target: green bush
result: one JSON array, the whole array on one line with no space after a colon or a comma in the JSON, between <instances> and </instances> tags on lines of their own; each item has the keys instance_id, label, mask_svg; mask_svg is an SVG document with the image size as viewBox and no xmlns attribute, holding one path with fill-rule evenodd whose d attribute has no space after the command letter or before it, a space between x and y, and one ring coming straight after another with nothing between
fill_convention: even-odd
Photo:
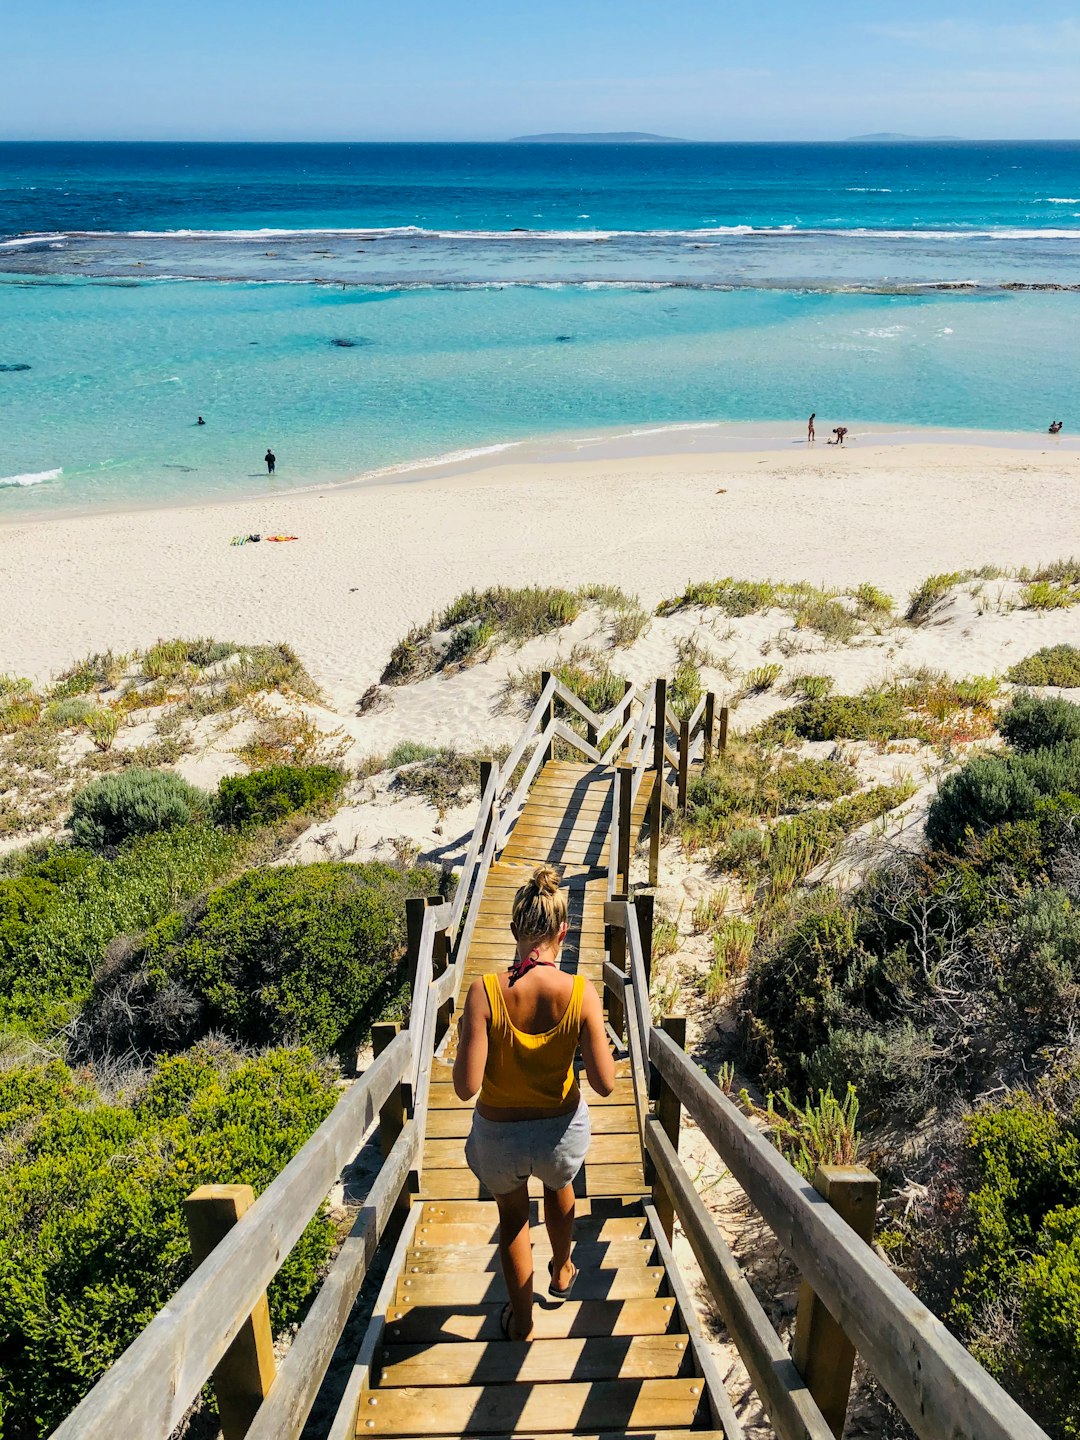
<instances>
[{"instance_id":1,"label":"green bush","mask_svg":"<svg viewBox=\"0 0 1080 1440\"><path fill-rule=\"evenodd\" d=\"M1056 686L1066 688L1080 687L1080 648L1066 643L1050 647L1044 647L1015 665L1007 672L1007 677L1012 683L1033 686Z\"/></svg>"},{"instance_id":2,"label":"green bush","mask_svg":"<svg viewBox=\"0 0 1080 1440\"><path fill-rule=\"evenodd\" d=\"M207 814L210 807L210 797L173 772L133 768L95 780L75 797L70 824L78 844L95 849L115 846L132 837L189 825Z\"/></svg>"},{"instance_id":3,"label":"green bush","mask_svg":"<svg viewBox=\"0 0 1080 1440\"><path fill-rule=\"evenodd\" d=\"M926 832L930 845L953 851L960 850L969 834L977 837L995 826L1034 817L1039 799L1063 792L1080 795L1080 740L1069 744L1019 755L980 755L968 760L960 770L950 774L942 783L928 813Z\"/></svg>"},{"instance_id":4,"label":"green bush","mask_svg":"<svg viewBox=\"0 0 1080 1440\"><path fill-rule=\"evenodd\" d=\"M998 725L1002 734L1014 750L1024 753L1052 747L1080 739L1080 706L1059 698L1020 695L999 718Z\"/></svg>"},{"instance_id":5,"label":"green bush","mask_svg":"<svg viewBox=\"0 0 1080 1440\"><path fill-rule=\"evenodd\" d=\"M856 696L832 695L804 701L789 709L781 711L757 727L755 737L765 741L777 741L791 729L799 739L815 741L846 739L859 739L879 742L908 738L923 739L927 735L923 722L908 713L902 697L893 692L871 692Z\"/></svg>"},{"instance_id":6,"label":"green bush","mask_svg":"<svg viewBox=\"0 0 1080 1440\"><path fill-rule=\"evenodd\" d=\"M718 581L701 582L688 585L681 595L662 601L657 608L657 616L668 616L690 607L718 608L731 617L740 618L769 608L777 602L778 588L770 582L739 581L729 577Z\"/></svg>"},{"instance_id":7,"label":"green bush","mask_svg":"<svg viewBox=\"0 0 1080 1440\"><path fill-rule=\"evenodd\" d=\"M203 825L150 834L127 843L111 858L94 857L56 890L28 928L9 945L0 945L0 1023L19 1021L40 1034L69 1020L72 1009L88 994L92 978L114 937L144 930L184 900L192 898L243 860L248 843L240 837Z\"/></svg>"},{"instance_id":8,"label":"green bush","mask_svg":"<svg viewBox=\"0 0 1080 1440\"><path fill-rule=\"evenodd\" d=\"M947 1315L980 1359L1053 1434L1070 1439L1080 1434L1080 1115L1074 1073L1044 1083L1040 1094L1016 1093L998 1105L985 1107L968 1118L966 1151L959 1172L962 1213L956 1217L956 1188L942 1187L939 1193L940 1223L960 1240L960 1278Z\"/></svg>"},{"instance_id":9,"label":"green bush","mask_svg":"<svg viewBox=\"0 0 1080 1440\"><path fill-rule=\"evenodd\" d=\"M181 1201L202 1182L248 1183L261 1192L332 1110L337 1095L332 1079L307 1052L278 1051L245 1061L206 1049L162 1063L132 1104L109 1103L61 1064L17 1065L0 1072L0 1358L0 1386L6 1435L27 1437L47 1434L68 1414L186 1278L191 1268ZM271 1313L276 1330L297 1321L333 1242L333 1226L322 1213L312 1220L269 1289Z\"/></svg>"},{"instance_id":10,"label":"green bush","mask_svg":"<svg viewBox=\"0 0 1080 1440\"><path fill-rule=\"evenodd\" d=\"M405 937L405 897L417 893L437 893L441 873L431 866L407 872L382 864L326 863L252 870L213 892L188 914L170 914L149 929L140 944L103 972L83 1013L78 1043L93 1055L132 1048L140 1052L181 1049L219 1030L235 1042L250 1044L304 1043L323 1054L357 1039L400 986Z\"/></svg>"},{"instance_id":11,"label":"green bush","mask_svg":"<svg viewBox=\"0 0 1080 1440\"><path fill-rule=\"evenodd\" d=\"M321 764L306 766L279 764L250 774L222 778L218 788L217 811L221 823L236 828L273 824L295 812L323 812L336 800L348 778L340 768Z\"/></svg>"}]
</instances>

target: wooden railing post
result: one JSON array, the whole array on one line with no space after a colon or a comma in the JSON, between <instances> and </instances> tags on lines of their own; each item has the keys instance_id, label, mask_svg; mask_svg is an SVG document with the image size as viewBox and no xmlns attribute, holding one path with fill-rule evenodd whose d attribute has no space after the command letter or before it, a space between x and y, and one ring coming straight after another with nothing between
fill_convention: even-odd
<instances>
[{"instance_id":1,"label":"wooden railing post","mask_svg":"<svg viewBox=\"0 0 1080 1440\"><path fill-rule=\"evenodd\" d=\"M481 802L486 793L492 772L494 768L494 761L488 757L480 760L479 765L480 776L479 778ZM487 842L495 813L496 806L494 804L485 821L480 842L480 850L482 851Z\"/></svg>"},{"instance_id":2,"label":"wooden railing post","mask_svg":"<svg viewBox=\"0 0 1080 1440\"><path fill-rule=\"evenodd\" d=\"M631 681L624 680L623 700L633 689L633 685ZM621 753L625 754L629 747L631 736L627 735L623 742L621 749ZM632 704L625 713L624 719L629 719L632 709Z\"/></svg>"},{"instance_id":3,"label":"wooden railing post","mask_svg":"<svg viewBox=\"0 0 1080 1440\"><path fill-rule=\"evenodd\" d=\"M681 1122L681 1103L671 1086L653 1069L656 1092L656 1118L677 1153ZM652 1171L652 1202L660 1219L669 1242L672 1238L675 1212L673 1200L663 1182L657 1174L653 1166ZM661 1022L661 1028L680 1048L684 1048L686 1035L686 1019L682 1016L665 1016Z\"/></svg>"},{"instance_id":4,"label":"wooden railing post","mask_svg":"<svg viewBox=\"0 0 1080 1440\"><path fill-rule=\"evenodd\" d=\"M804 1281L800 1288L795 1330L792 1346L792 1358L834 1435L841 1437L845 1423L855 1355L855 1347L809 1285ZM869 1244L873 1238L879 1190L878 1178L864 1166L819 1166L814 1178L814 1187L849 1225L861 1241Z\"/></svg>"},{"instance_id":5,"label":"wooden railing post","mask_svg":"<svg viewBox=\"0 0 1080 1440\"><path fill-rule=\"evenodd\" d=\"M712 759L714 740L716 700L715 692L707 692L703 721L703 766L707 769Z\"/></svg>"},{"instance_id":6,"label":"wooden railing post","mask_svg":"<svg viewBox=\"0 0 1080 1440\"><path fill-rule=\"evenodd\" d=\"M436 980L446 971L449 961L449 937L446 929L436 930L433 940L432 980ZM438 1009L434 1042L437 1047L449 1027L453 1010L453 1000L448 998ZM428 906L435 906L443 904L441 896L428 896Z\"/></svg>"},{"instance_id":7,"label":"wooden railing post","mask_svg":"<svg viewBox=\"0 0 1080 1440\"><path fill-rule=\"evenodd\" d=\"M213 1372L212 1381L217 1402L223 1440L242 1440L274 1381L276 1373L268 1305L265 1291ZM202 1263L254 1202L253 1187L243 1184L202 1185L183 1201L192 1256L196 1266Z\"/></svg>"},{"instance_id":8,"label":"wooden railing post","mask_svg":"<svg viewBox=\"0 0 1080 1440\"><path fill-rule=\"evenodd\" d=\"M616 885L620 893L630 893L629 875L631 852L631 825L633 768L628 765L619 765L616 771L618 779L617 789L618 817L618 849Z\"/></svg>"},{"instance_id":9,"label":"wooden railing post","mask_svg":"<svg viewBox=\"0 0 1080 1440\"><path fill-rule=\"evenodd\" d=\"M678 778L677 785L677 802L680 810L685 809L687 801L689 774L690 740L690 723L688 718L683 718L680 722Z\"/></svg>"},{"instance_id":10,"label":"wooden railing post","mask_svg":"<svg viewBox=\"0 0 1080 1440\"><path fill-rule=\"evenodd\" d=\"M543 714L540 727L542 733L555 718L555 698L554 695ZM543 749L543 758L541 762L541 767L554 758L554 743L552 739ZM541 694L547 686L552 677L552 672L545 670L541 672Z\"/></svg>"},{"instance_id":11,"label":"wooden railing post","mask_svg":"<svg viewBox=\"0 0 1080 1440\"><path fill-rule=\"evenodd\" d=\"M729 717L729 707L725 705L721 708L720 717L719 749L722 754L726 752L728 735Z\"/></svg>"},{"instance_id":12,"label":"wooden railing post","mask_svg":"<svg viewBox=\"0 0 1080 1440\"><path fill-rule=\"evenodd\" d=\"M416 997L411 993L415 984L424 916L428 901L426 896L415 896L406 898L406 915L407 949L406 964L407 978L410 988L410 1010L412 1010Z\"/></svg>"},{"instance_id":13,"label":"wooden railing post","mask_svg":"<svg viewBox=\"0 0 1080 1440\"><path fill-rule=\"evenodd\" d=\"M655 701L653 747L654 790L651 799L650 820L649 867L649 886L654 887L658 884L659 868L659 857L663 819L664 744L666 731L666 700L667 684L665 679L658 678L655 687Z\"/></svg>"},{"instance_id":14,"label":"wooden railing post","mask_svg":"<svg viewBox=\"0 0 1080 1440\"><path fill-rule=\"evenodd\" d=\"M626 935L624 926L606 925L605 930L605 946L611 963L621 972L625 974L627 957ZM609 1021L615 1033L621 1037L625 1030L625 1008L622 996L604 988L609 1004ZM617 892L612 897L612 903L618 905L625 904L628 898L626 894Z\"/></svg>"},{"instance_id":15,"label":"wooden railing post","mask_svg":"<svg viewBox=\"0 0 1080 1440\"><path fill-rule=\"evenodd\" d=\"M651 984L655 898L652 894L639 893L634 897L634 904L642 946L643 961L647 987L651 992Z\"/></svg>"},{"instance_id":16,"label":"wooden railing post","mask_svg":"<svg viewBox=\"0 0 1080 1440\"><path fill-rule=\"evenodd\" d=\"M388 1158L405 1125L412 1098L411 1087L399 1082L379 1110L379 1134L380 1152L384 1161ZM380 1022L372 1025L372 1043L374 1059L378 1057L395 1039L401 1028L399 1022ZM395 1219L396 1223L403 1223L411 1206L410 1188L406 1176L406 1182L402 1187L394 1206Z\"/></svg>"}]
</instances>

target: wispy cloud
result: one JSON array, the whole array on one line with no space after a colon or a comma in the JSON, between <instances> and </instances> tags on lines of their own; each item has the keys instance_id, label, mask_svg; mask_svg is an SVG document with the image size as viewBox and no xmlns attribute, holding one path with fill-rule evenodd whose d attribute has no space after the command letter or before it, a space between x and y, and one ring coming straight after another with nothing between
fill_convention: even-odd
<instances>
[{"instance_id":1,"label":"wispy cloud","mask_svg":"<svg viewBox=\"0 0 1080 1440\"><path fill-rule=\"evenodd\" d=\"M1080 20L1067 18L1041 25L1030 24L994 23L945 18L923 24L897 23L870 23L863 26L864 32L879 39L926 50L947 53L955 56L1022 55L1042 56L1050 60L1060 60L1064 54L1080 55Z\"/></svg>"}]
</instances>

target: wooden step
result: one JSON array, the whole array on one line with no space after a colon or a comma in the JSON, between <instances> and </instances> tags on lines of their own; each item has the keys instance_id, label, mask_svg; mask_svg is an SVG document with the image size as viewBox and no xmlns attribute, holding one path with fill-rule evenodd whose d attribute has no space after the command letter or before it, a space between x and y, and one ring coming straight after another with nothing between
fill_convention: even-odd
<instances>
[{"instance_id":1,"label":"wooden step","mask_svg":"<svg viewBox=\"0 0 1080 1440\"><path fill-rule=\"evenodd\" d=\"M536 1340L573 1337L656 1335L679 1329L677 1304L670 1296L622 1301L576 1299L560 1303L547 1302L540 1298L534 1308L534 1334ZM501 1340L500 1321L502 1304L426 1306L394 1303L387 1311L387 1342L428 1343L456 1340Z\"/></svg>"},{"instance_id":2,"label":"wooden step","mask_svg":"<svg viewBox=\"0 0 1080 1440\"><path fill-rule=\"evenodd\" d=\"M641 1160L633 1164L600 1165L586 1161L574 1182L575 1194L583 1196L616 1196L643 1195L651 1188L645 1184ZM420 1193L421 1199L486 1199L491 1197L468 1168L425 1169L421 1177ZM529 1181L529 1195L538 1198L542 1193L542 1185L535 1177Z\"/></svg>"},{"instance_id":3,"label":"wooden step","mask_svg":"<svg viewBox=\"0 0 1080 1440\"><path fill-rule=\"evenodd\" d=\"M448 1219L438 1212L442 1209L438 1201L425 1206L414 1234L413 1246L419 1250L427 1246L442 1248L459 1246L496 1245L498 1237L498 1214L493 1202L489 1204L483 1217ZM576 1213L574 1234L575 1244L599 1244L646 1239L647 1222L643 1216L630 1214L608 1216ZM538 1248L547 1241L546 1229L538 1217L531 1227L532 1243ZM577 1211L589 1202L579 1201Z\"/></svg>"},{"instance_id":4,"label":"wooden step","mask_svg":"<svg viewBox=\"0 0 1080 1440\"><path fill-rule=\"evenodd\" d=\"M498 1212L494 1202L462 1199L424 1202L420 1218L420 1225L447 1223L486 1223L489 1219L497 1222ZM640 1197L611 1197L578 1198L575 1206L576 1224L605 1222L611 1219L638 1219L645 1218ZM539 1225L543 1206L534 1200L531 1205L530 1223Z\"/></svg>"},{"instance_id":5,"label":"wooden step","mask_svg":"<svg viewBox=\"0 0 1080 1440\"><path fill-rule=\"evenodd\" d=\"M684 1374L689 1361L688 1337L681 1334L655 1336L582 1338L512 1343L501 1341L385 1346L379 1353L379 1387L483 1385L505 1382L509 1374L516 1383L563 1383L571 1377L576 1381L671 1378Z\"/></svg>"},{"instance_id":6,"label":"wooden step","mask_svg":"<svg viewBox=\"0 0 1080 1440\"><path fill-rule=\"evenodd\" d=\"M703 1383L697 1376L678 1379L626 1380L564 1383L558 1386L518 1384L394 1389L381 1387L362 1396L358 1414L358 1435L471 1435L531 1431L540 1434L586 1427L689 1427L701 1406Z\"/></svg>"},{"instance_id":7,"label":"wooden step","mask_svg":"<svg viewBox=\"0 0 1080 1440\"><path fill-rule=\"evenodd\" d=\"M505 1301L508 1297L501 1270L488 1273L472 1274L404 1274L398 1282L396 1303L430 1306L451 1305L482 1305ZM657 1297L665 1282L665 1273L662 1267L629 1266L616 1270L582 1270L574 1284L573 1295L577 1300L626 1300ZM546 1292L546 1275L537 1278L537 1289Z\"/></svg>"},{"instance_id":8,"label":"wooden step","mask_svg":"<svg viewBox=\"0 0 1080 1440\"><path fill-rule=\"evenodd\" d=\"M637 1120L635 1107L631 1105L596 1106L589 1112L593 1135L614 1134L637 1134ZM442 1139L467 1136L471 1127L472 1109L461 1104L457 1109L430 1109L427 1118L426 1135L433 1139Z\"/></svg>"},{"instance_id":9,"label":"wooden step","mask_svg":"<svg viewBox=\"0 0 1080 1440\"><path fill-rule=\"evenodd\" d=\"M429 1244L410 1250L407 1256L403 1274L493 1273L500 1270L499 1250L497 1244L443 1245ZM650 1239L630 1239L610 1242L581 1241L574 1245L572 1253L574 1264L582 1270L614 1270L626 1267L649 1265L655 1252L655 1243ZM544 1278L552 1250L545 1232L532 1241L537 1275Z\"/></svg>"},{"instance_id":10,"label":"wooden step","mask_svg":"<svg viewBox=\"0 0 1080 1440\"><path fill-rule=\"evenodd\" d=\"M612 1105L625 1107L634 1103L633 1082L628 1078L616 1080L614 1089L609 1096L601 1096L591 1090L583 1076L579 1076L579 1088L589 1107ZM462 1101L455 1094L451 1081L432 1082L429 1095L429 1109L434 1110L444 1109L471 1108L476 1100Z\"/></svg>"},{"instance_id":11,"label":"wooden step","mask_svg":"<svg viewBox=\"0 0 1080 1440\"><path fill-rule=\"evenodd\" d=\"M593 1135L585 1161L596 1165L617 1164L630 1164L641 1160L641 1146L636 1129L633 1134L599 1134ZM459 1138L444 1139L430 1139L426 1141L423 1153L423 1167L442 1169L465 1165L464 1144Z\"/></svg>"}]
</instances>

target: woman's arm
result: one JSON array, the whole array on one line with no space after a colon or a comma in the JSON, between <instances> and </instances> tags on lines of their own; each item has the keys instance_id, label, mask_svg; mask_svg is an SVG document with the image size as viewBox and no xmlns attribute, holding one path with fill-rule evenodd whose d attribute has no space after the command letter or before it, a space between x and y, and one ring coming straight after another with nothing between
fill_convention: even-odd
<instances>
[{"instance_id":1,"label":"woman's arm","mask_svg":"<svg viewBox=\"0 0 1080 1440\"><path fill-rule=\"evenodd\" d=\"M582 1019L579 1041L586 1073L590 1086L599 1096L608 1096L613 1092L615 1081L615 1064L605 1028L602 1005L596 989L590 982L585 982L582 1001Z\"/></svg>"},{"instance_id":2,"label":"woman's arm","mask_svg":"<svg viewBox=\"0 0 1080 1440\"><path fill-rule=\"evenodd\" d=\"M453 1081L455 1092L460 1100L468 1101L478 1093L482 1085L488 1054L488 1024L490 1012L482 978L478 978L470 986L459 1025L459 1039L453 1071Z\"/></svg>"}]
</instances>

